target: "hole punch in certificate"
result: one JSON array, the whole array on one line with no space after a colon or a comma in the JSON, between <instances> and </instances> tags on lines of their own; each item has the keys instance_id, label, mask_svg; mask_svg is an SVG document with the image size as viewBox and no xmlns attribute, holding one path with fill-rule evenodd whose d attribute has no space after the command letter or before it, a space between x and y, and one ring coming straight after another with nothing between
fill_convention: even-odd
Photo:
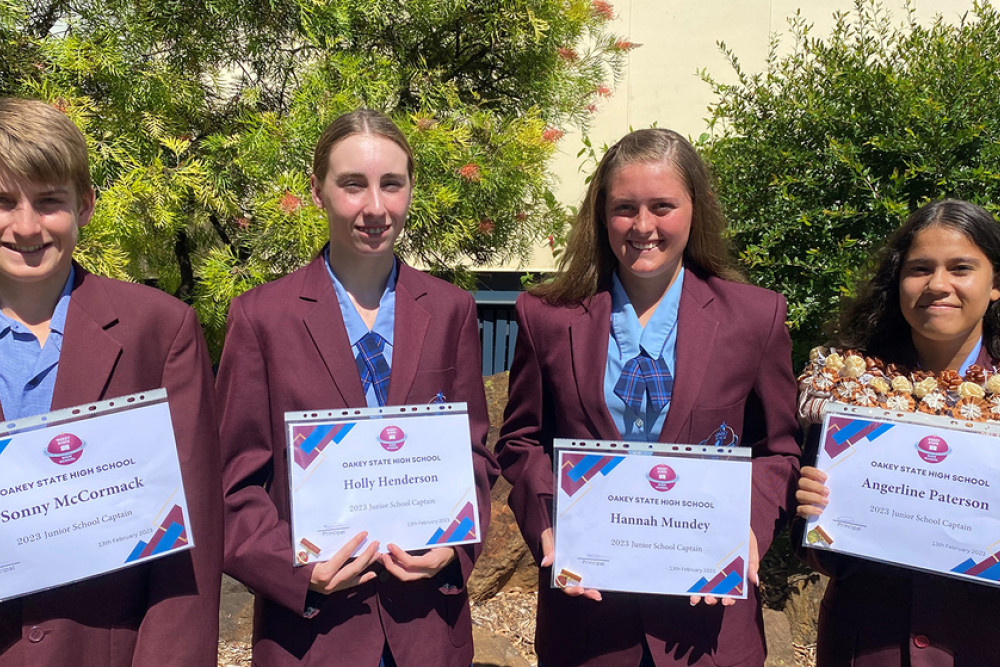
<instances>
[{"instance_id":1,"label":"hole punch in certificate","mask_svg":"<svg viewBox=\"0 0 1000 667\"><path fill-rule=\"evenodd\" d=\"M750 527L751 457L750 448L558 439L554 443L555 487L554 519L555 557L552 573L554 587L579 586L603 590L673 595L707 595L745 599Z\"/></svg>"}]
</instances>

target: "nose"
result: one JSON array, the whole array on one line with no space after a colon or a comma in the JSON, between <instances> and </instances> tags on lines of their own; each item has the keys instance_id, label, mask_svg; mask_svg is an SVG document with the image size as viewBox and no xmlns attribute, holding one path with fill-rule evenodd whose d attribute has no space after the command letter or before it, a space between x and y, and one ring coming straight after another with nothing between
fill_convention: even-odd
<instances>
[{"instance_id":1,"label":"nose","mask_svg":"<svg viewBox=\"0 0 1000 667\"><path fill-rule=\"evenodd\" d=\"M941 267L934 270L930 277L927 286L927 290L934 292L945 292L949 291L949 284L947 280L947 272L945 268Z\"/></svg>"},{"instance_id":2,"label":"nose","mask_svg":"<svg viewBox=\"0 0 1000 667\"><path fill-rule=\"evenodd\" d=\"M378 187L370 187L368 191L363 211L364 214L370 216L380 216L385 214L385 207L384 196Z\"/></svg>"},{"instance_id":3,"label":"nose","mask_svg":"<svg viewBox=\"0 0 1000 667\"><path fill-rule=\"evenodd\" d=\"M11 229L16 235L26 236L35 234L39 232L41 228L39 214L30 203L21 203L13 209Z\"/></svg>"},{"instance_id":4,"label":"nose","mask_svg":"<svg viewBox=\"0 0 1000 667\"><path fill-rule=\"evenodd\" d=\"M640 207L633 221L633 228L638 232L643 233L651 231L656 226L654 225L652 213L644 206Z\"/></svg>"}]
</instances>

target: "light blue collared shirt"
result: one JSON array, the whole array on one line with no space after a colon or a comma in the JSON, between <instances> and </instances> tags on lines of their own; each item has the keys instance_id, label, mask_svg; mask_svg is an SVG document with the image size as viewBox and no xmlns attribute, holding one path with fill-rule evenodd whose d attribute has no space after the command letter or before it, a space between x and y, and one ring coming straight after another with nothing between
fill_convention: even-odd
<instances>
[{"instance_id":1,"label":"light blue collared shirt","mask_svg":"<svg viewBox=\"0 0 1000 667\"><path fill-rule=\"evenodd\" d=\"M604 378L604 396L609 412L624 439L654 442L658 440L670 406L669 402L657 413L649 404L648 395L642 396L643 408L638 412L627 406L614 390L627 361L639 355L641 349L653 359L663 357L671 374L675 374L677 332L676 327L684 274L683 266L676 279L668 290L645 326L641 325L617 274L613 275L611 292L612 308L607 360Z\"/></svg>"},{"instance_id":2,"label":"light blue collared shirt","mask_svg":"<svg viewBox=\"0 0 1000 667\"><path fill-rule=\"evenodd\" d=\"M387 342L382 354L391 370L393 356L395 295L395 291L398 272L398 263L395 258L387 283L379 302L379 309L374 324L370 330L364 322L345 289L330 266L328 248L324 253L325 265L335 290L350 344L355 357L359 352L357 345L361 338L371 331L380 335ZM380 407L373 386L369 386L366 392L366 400L368 407Z\"/></svg>"},{"instance_id":3,"label":"light blue collared shirt","mask_svg":"<svg viewBox=\"0 0 1000 667\"><path fill-rule=\"evenodd\" d=\"M0 313L0 399L6 421L50 412L55 385L69 304L76 270L72 267L52 315L49 325L50 332L44 346L40 345L38 338L21 322Z\"/></svg>"},{"instance_id":4,"label":"light blue collared shirt","mask_svg":"<svg viewBox=\"0 0 1000 667\"><path fill-rule=\"evenodd\" d=\"M981 351L982 345L982 336L980 336L975 347L974 347L961 366L958 372L963 378L966 374L969 366L975 364Z\"/></svg>"}]
</instances>

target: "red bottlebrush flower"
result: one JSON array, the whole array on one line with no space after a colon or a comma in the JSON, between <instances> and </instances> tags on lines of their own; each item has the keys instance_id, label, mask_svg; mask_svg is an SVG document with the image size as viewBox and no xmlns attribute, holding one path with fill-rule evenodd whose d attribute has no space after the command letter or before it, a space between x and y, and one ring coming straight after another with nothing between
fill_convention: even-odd
<instances>
[{"instance_id":1,"label":"red bottlebrush flower","mask_svg":"<svg viewBox=\"0 0 1000 667\"><path fill-rule=\"evenodd\" d=\"M477 182L481 180L480 167L474 163L468 163L459 168L457 173L466 180L472 182Z\"/></svg>"},{"instance_id":2,"label":"red bottlebrush flower","mask_svg":"<svg viewBox=\"0 0 1000 667\"><path fill-rule=\"evenodd\" d=\"M294 213L302 207L302 201L300 198L290 191L286 191L279 203L279 206L284 213L289 215Z\"/></svg>"},{"instance_id":3,"label":"red bottlebrush flower","mask_svg":"<svg viewBox=\"0 0 1000 667\"><path fill-rule=\"evenodd\" d=\"M622 39L615 42L614 47L615 49L628 52L640 46L641 45L630 41L626 39Z\"/></svg>"},{"instance_id":4,"label":"red bottlebrush flower","mask_svg":"<svg viewBox=\"0 0 1000 667\"><path fill-rule=\"evenodd\" d=\"M240 217L235 219L235 223L241 230L245 230L249 228L250 224L248 218L244 217Z\"/></svg>"},{"instance_id":5,"label":"red bottlebrush flower","mask_svg":"<svg viewBox=\"0 0 1000 667\"><path fill-rule=\"evenodd\" d=\"M542 140L548 143L553 143L559 140L564 136L564 132L556 128L551 127L547 127L542 133Z\"/></svg>"},{"instance_id":6,"label":"red bottlebrush flower","mask_svg":"<svg viewBox=\"0 0 1000 667\"><path fill-rule=\"evenodd\" d=\"M433 119L425 117L422 117L417 120L416 125L417 129L422 131L426 131L432 128L435 123Z\"/></svg>"},{"instance_id":7,"label":"red bottlebrush flower","mask_svg":"<svg viewBox=\"0 0 1000 667\"><path fill-rule=\"evenodd\" d=\"M68 101L62 98L58 98L49 104L57 110L62 113L66 113L68 106Z\"/></svg>"},{"instance_id":8,"label":"red bottlebrush flower","mask_svg":"<svg viewBox=\"0 0 1000 667\"><path fill-rule=\"evenodd\" d=\"M597 110L597 105L593 103L586 105L585 109L589 112L594 114Z\"/></svg>"},{"instance_id":9,"label":"red bottlebrush flower","mask_svg":"<svg viewBox=\"0 0 1000 667\"><path fill-rule=\"evenodd\" d=\"M553 235L549 234L547 238L550 248L554 249L555 245L555 239Z\"/></svg>"},{"instance_id":10,"label":"red bottlebrush flower","mask_svg":"<svg viewBox=\"0 0 1000 667\"><path fill-rule=\"evenodd\" d=\"M612 20L614 17L613 5L605 0L592 0L591 7L592 11L595 15L603 18L606 20Z\"/></svg>"},{"instance_id":11,"label":"red bottlebrush flower","mask_svg":"<svg viewBox=\"0 0 1000 667\"><path fill-rule=\"evenodd\" d=\"M528 219L528 213L524 211L520 211L515 214L515 219L520 222L523 222Z\"/></svg>"},{"instance_id":12,"label":"red bottlebrush flower","mask_svg":"<svg viewBox=\"0 0 1000 667\"><path fill-rule=\"evenodd\" d=\"M479 223L478 227L481 234L488 235L492 235L495 225L493 221L487 218L483 218Z\"/></svg>"},{"instance_id":13,"label":"red bottlebrush flower","mask_svg":"<svg viewBox=\"0 0 1000 667\"><path fill-rule=\"evenodd\" d=\"M574 49L567 47L560 47L557 51L559 57L568 62L576 62L579 57L577 53Z\"/></svg>"},{"instance_id":14,"label":"red bottlebrush flower","mask_svg":"<svg viewBox=\"0 0 1000 667\"><path fill-rule=\"evenodd\" d=\"M598 86L594 89L594 93L600 97L610 97L612 93L611 89L607 86L602 84Z\"/></svg>"},{"instance_id":15,"label":"red bottlebrush flower","mask_svg":"<svg viewBox=\"0 0 1000 667\"><path fill-rule=\"evenodd\" d=\"M193 135L189 133L187 133L177 137L178 140L182 141L189 142L193 140Z\"/></svg>"}]
</instances>

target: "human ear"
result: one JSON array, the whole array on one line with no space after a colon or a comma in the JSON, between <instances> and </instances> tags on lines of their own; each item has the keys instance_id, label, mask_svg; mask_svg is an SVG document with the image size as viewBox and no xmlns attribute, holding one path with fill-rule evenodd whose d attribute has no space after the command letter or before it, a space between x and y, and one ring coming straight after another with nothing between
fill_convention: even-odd
<instances>
[{"instance_id":1,"label":"human ear","mask_svg":"<svg viewBox=\"0 0 1000 667\"><path fill-rule=\"evenodd\" d=\"M320 209L325 209L325 207L322 196L322 191L320 183L315 174L310 177L310 190L313 203Z\"/></svg>"},{"instance_id":2,"label":"human ear","mask_svg":"<svg viewBox=\"0 0 1000 667\"><path fill-rule=\"evenodd\" d=\"M94 211L96 200L96 196L92 187L81 197L78 208L77 215L77 227L81 228L88 224L92 217Z\"/></svg>"}]
</instances>

